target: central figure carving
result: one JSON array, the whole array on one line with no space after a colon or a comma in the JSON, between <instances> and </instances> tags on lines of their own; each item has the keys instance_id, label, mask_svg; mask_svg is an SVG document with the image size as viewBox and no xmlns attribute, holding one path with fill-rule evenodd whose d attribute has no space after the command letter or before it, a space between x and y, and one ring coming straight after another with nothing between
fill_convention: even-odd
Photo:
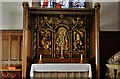
<instances>
[{"instance_id":1,"label":"central figure carving","mask_svg":"<svg viewBox=\"0 0 120 79\"><path fill-rule=\"evenodd\" d=\"M68 49L68 36L67 31L64 27L60 27L58 30L58 36L56 40L56 44L57 44L56 50L60 50L61 56L60 58L64 58L63 52L65 51L63 50L67 51Z\"/></svg>"}]
</instances>

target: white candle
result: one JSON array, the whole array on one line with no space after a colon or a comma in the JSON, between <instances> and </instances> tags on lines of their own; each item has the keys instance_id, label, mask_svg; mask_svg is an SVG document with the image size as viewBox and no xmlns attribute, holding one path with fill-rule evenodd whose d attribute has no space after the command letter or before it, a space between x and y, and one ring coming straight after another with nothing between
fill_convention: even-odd
<instances>
[{"instance_id":1,"label":"white candle","mask_svg":"<svg viewBox=\"0 0 120 79\"><path fill-rule=\"evenodd\" d=\"M42 57L40 53L40 59L41 61L41 57Z\"/></svg>"},{"instance_id":2,"label":"white candle","mask_svg":"<svg viewBox=\"0 0 120 79\"><path fill-rule=\"evenodd\" d=\"M81 60L83 60L83 54L81 54Z\"/></svg>"}]
</instances>

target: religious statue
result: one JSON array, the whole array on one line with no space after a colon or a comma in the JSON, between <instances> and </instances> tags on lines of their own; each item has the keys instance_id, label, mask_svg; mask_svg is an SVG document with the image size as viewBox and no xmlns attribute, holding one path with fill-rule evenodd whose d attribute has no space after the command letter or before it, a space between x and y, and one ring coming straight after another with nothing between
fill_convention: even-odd
<instances>
[{"instance_id":1,"label":"religious statue","mask_svg":"<svg viewBox=\"0 0 120 79\"><path fill-rule=\"evenodd\" d=\"M41 50L52 50L52 35L51 31L47 30L48 31L40 31L40 36L39 34L40 41L40 45L39 46Z\"/></svg>"}]
</instances>

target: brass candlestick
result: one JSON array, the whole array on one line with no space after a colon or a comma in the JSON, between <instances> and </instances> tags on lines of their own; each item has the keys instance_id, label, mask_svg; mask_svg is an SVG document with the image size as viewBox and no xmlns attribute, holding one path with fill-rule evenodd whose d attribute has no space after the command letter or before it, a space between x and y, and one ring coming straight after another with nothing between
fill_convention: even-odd
<instances>
[{"instance_id":1,"label":"brass candlestick","mask_svg":"<svg viewBox=\"0 0 120 79\"><path fill-rule=\"evenodd\" d=\"M83 62L84 61L80 59L80 63L82 64Z\"/></svg>"},{"instance_id":2,"label":"brass candlestick","mask_svg":"<svg viewBox=\"0 0 120 79\"><path fill-rule=\"evenodd\" d=\"M39 64L42 64L43 63L41 58L40 60L39 58Z\"/></svg>"}]
</instances>

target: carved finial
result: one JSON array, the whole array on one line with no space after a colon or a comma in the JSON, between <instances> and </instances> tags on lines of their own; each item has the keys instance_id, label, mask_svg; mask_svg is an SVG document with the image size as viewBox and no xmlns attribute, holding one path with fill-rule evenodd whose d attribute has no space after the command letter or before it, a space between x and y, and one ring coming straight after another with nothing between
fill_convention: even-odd
<instances>
[{"instance_id":1,"label":"carved finial","mask_svg":"<svg viewBox=\"0 0 120 79\"><path fill-rule=\"evenodd\" d=\"M100 9L101 6L100 3L95 3L94 8L99 9Z\"/></svg>"},{"instance_id":2,"label":"carved finial","mask_svg":"<svg viewBox=\"0 0 120 79\"><path fill-rule=\"evenodd\" d=\"M28 2L23 2L22 6L23 4L23 7L29 7L29 6Z\"/></svg>"}]
</instances>

